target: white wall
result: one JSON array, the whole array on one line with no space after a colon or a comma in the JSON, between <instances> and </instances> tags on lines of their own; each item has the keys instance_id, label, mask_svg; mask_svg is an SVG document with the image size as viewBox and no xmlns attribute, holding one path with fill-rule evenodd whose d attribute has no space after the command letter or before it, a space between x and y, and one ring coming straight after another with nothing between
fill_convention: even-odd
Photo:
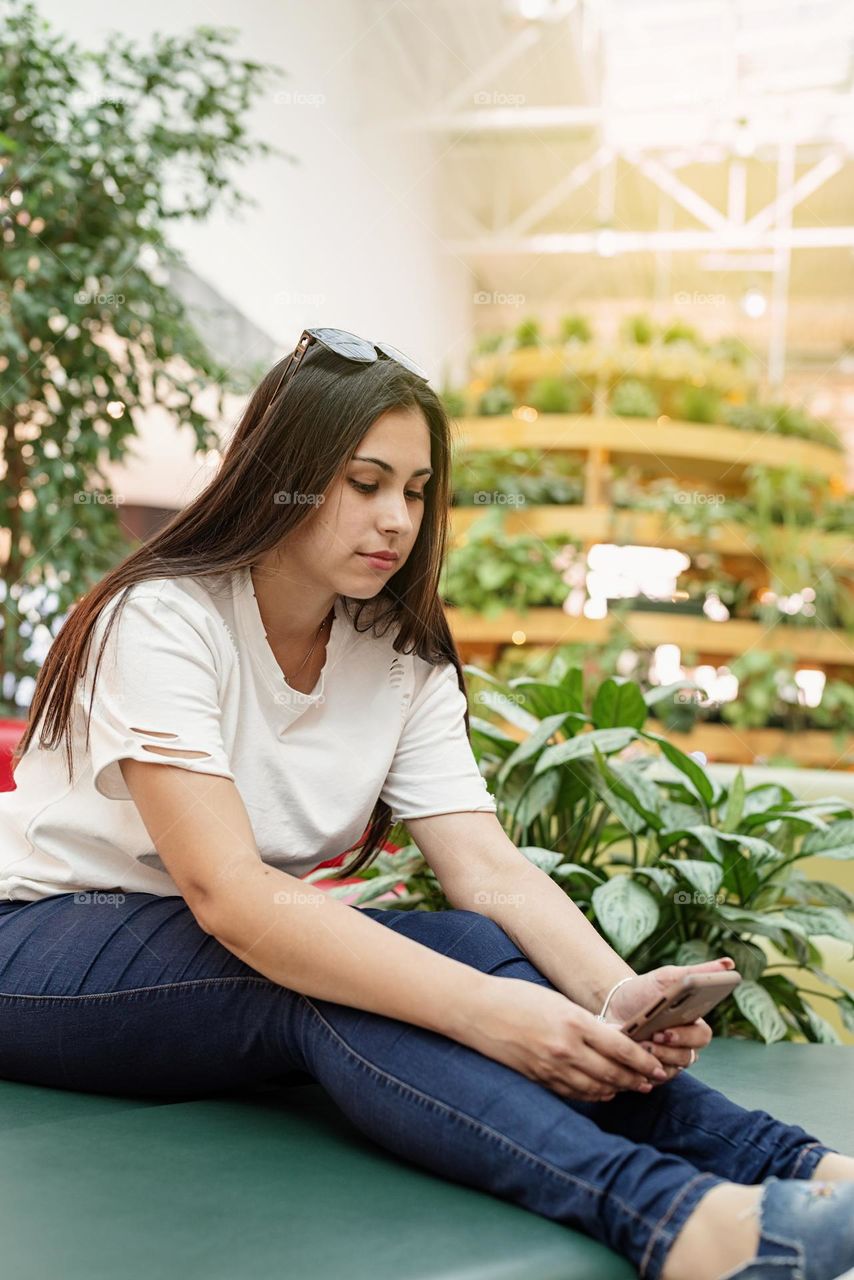
<instances>
[{"instance_id":1,"label":"white wall","mask_svg":"<svg viewBox=\"0 0 854 1280\"><path fill-rule=\"evenodd\" d=\"M152 32L183 33L200 24L238 27L240 55L280 65L290 74L273 85L252 113L253 133L292 153L299 163L272 157L247 163L237 176L242 189L259 202L239 219L218 215L204 225L188 223L174 235L190 265L287 349L292 347L304 325L332 325L391 342L427 366L436 384L449 353L461 371L469 346L472 285L467 266L444 253L434 214L435 142L430 138L391 132L377 115L377 56L382 33L376 22L378 10L363 0L280 0L149 0L144 6L118 5L102 0L39 0L39 9L52 24L86 46L97 46L111 27L145 43ZM401 76L390 52L389 81Z\"/></svg>"}]
</instances>

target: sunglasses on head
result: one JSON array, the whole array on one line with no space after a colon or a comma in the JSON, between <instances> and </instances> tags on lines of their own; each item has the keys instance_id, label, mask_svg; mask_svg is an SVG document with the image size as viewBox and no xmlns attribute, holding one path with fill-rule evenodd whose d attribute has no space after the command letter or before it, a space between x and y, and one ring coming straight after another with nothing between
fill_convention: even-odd
<instances>
[{"instance_id":1,"label":"sunglasses on head","mask_svg":"<svg viewBox=\"0 0 854 1280\"><path fill-rule=\"evenodd\" d=\"M318 343L327 349L346 359L361 363L372 363L378 359L378 353L399 363L424 381L428 381L428 374L423 368L390 344L370 341L344 330L332 328L313 328L304 330L287 364L274 394L274 398L285 383L294 377L306 351L314 343Z\"/></svg>"}]
</instances>

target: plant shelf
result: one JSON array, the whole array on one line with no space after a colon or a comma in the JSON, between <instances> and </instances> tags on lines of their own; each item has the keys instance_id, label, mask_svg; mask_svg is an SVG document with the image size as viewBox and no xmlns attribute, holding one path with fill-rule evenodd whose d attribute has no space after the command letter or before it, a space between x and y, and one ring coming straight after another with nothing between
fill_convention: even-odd
<instances>
[{"instance_id":1,"label":"plant shelf","mask_svg":"<svg viewBox=\"0 0 854 1280\"><path fill-rule=\"evenodd\" d=\"M854 639L840 630L793 625L783 623L767 626L755 621L734 619L724 622L633 610L623 615L628 641L647 648L668 643L699 654L701 663L707 657L734 656L753 649L790 654L793 659L854 668ZM608 638L615 618L593 619L569 615L560 608L532 608L525 613L506 609L493 617L447 605L445 612L454 637L460 649L499 647L510 644L604 644Z\"/></svg>"},{"instance_id":2,"label":"plant shelf","mask_svg":"<svg viewBox=\"0 0 854 1280\"><path fill-rule=\"evenodd\" d=\"M777 468L794 467L830 478L840 475L844 467L844 455L829 447L812 441L765 432L748 431L721 425L708 425L670 419L664 424L656 420L583 414L539 414L532 422L513 415L456 418L458 451L529 449L592 455L604 463L610 454L629 464L646 466L662 473L733 484L741 480L744 471L753 464Z\"/></svg>"},{"instance_id":3,"label":"plant shelf","mask_svg":"<svg viewBox=\"0 0 854 1280\"><path fill-rule=\"evenodd\" d=\"M691 533L681 527L678 516L670 518L659 512L613 508L607 505L552 504L516 507L508 505L505 512L505 529L508 534L530 534L546 537L563 533L582 542L626 544L662 547L677 547L686 551L711 550L733 557L762 558L762 548L753 532L746 526L731 521L711 525L706 533ZM835 532L816 533L804 527L802 531L802 545L820 556L822 560L837 567L854 568L854 540L848 534ZM459 506L451 508L451 523L455 538L466 533L473 523L494 506Z\"/></svg>"}]
</instances>

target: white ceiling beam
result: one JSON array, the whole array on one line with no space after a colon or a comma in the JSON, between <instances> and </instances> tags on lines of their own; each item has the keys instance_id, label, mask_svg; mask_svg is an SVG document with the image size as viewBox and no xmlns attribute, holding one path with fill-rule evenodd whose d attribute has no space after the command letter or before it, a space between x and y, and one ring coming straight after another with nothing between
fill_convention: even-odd
<instances>
[{"instance_id":1,"label":"white ceiling beam","mask_svg":"<svg viewBox=\"0 0 854 1280\"><path fill-rule=\"evenodd\" d=\"M420 99L419 108L430 101L427 93L429 86L429 70L426 75L424 58L415 58L401 33L396 27L391 7L382 3L371 6L376 16L370 30L387 47L390 57L384 61L383 74L388 77L391 68L397 73L398 82L411 104L413 96L413 86L417 86L417 92Z\"/></svg>"},{"instance_id":2,"label":"white ceiling beam","mask_svg":"<svg viewBox=\"0 0 854 1280\"><path fill-rule=\"evenodd\" d=\"M756 250L854 247L854 226L837 226L774 228L749 234L745 228L732 227L722 230L624 231L608 228L608 254L663 251L696 252L732 250ZM593 230L584 232L550 233L519 237L490 236L465 240L445 239L449 251L463 255L480 256L499 255L596 254L601 243L601 231Z\"/></svg>"},{"instance_id":3,"label":"white ceiling beam","mask_svg":"<svg viewBox=\"0 0 854 1280\"><path fill-rule=\"evenodd\" d=\"M405 122L404 127L423 129L434 132L496 132L550 129L590 128L600 123L602 113L599 106L568 106L543 107L534 106L486 107L475 110L415 117Z\"/></svg>"},{"instance_id":4,"label":"white ceiling beam","mask_svg":"<svg viewBox=\"0 0 854 1280\"><path fill-rule=\"evenodd\" d=\"M731 159L728 164L727 177L727 213L730 224L743 225L745 221L747 184L746 166L743 159Z\"/></svg>"},{"instance_id":5,"label":"white ceiling beam","mask_svg":"<svg viewBox=\"0 0 854 1280\"><path fill-rule=\"evenodd\" d=\"M551 188L543 194L511 222L500 229L499 234L507 236L520 235L527 231L541 219L560 205L569 195L587 182L608 163L612 153L608 147L601 147L590 157L580 163Z\"/></svg>"},{"instance_id":6,"label":"white ceiling beam","mask_svg":"<svg viewBox=\"0 0 854 1280\"><path fill-rule=\"evenodd\" d=\"M415 114L389 123L394 130L468 134L588 131L606 125L605 113L600 105L487 106L463 112ZM797 100L787 99L785 105L770 111L767 102L743 108L750 113L757 149L791 140L798 145L813 142L834 143L854 152L854 105L850 96L843 98L838 94L827 96L820 111L811 98L807 110L801 111ZM693 149L715 138L726 138L732 125L732 110L722 112L712 104L674 114L672 107L611 108L607 122L613 131L607 139L618 145L622 131L643 138L645 148L684 146Z\"/></svg>"},{"instance_id":7,"label":"white ceiling beam","mask_svg":"<svg viewBox=\"0 0 854 1280\"><path fill-rule=\"evenodd\" d=\"M747 230L763 230L773 225L787 215L803 200L822 186L843 167L843 159L837 152L826 156L781 193L767 206L746 223Z\"/></svg>"},{"instance_id":8,"label":"white ceiling beam","mask_svg":"<svg viewBox=\"0 0 854 1280\"><path fill-rule=\"evenodd\" d=\"M487 61L478 65L477 69L435 106L435 113L439 116L447 116L460 108L473 102L474 95L526 52L540 41L543 29L536 25L529 25L519 31Z\"/></svg>"},{"instance_id":9,"label":"white ceiling beam","mask_svg":"<svg viewBox=\"0 0 854 1280\"><path fill-rule=\"evenodd\" d=\"M632 165L665 194L669 196L707 228L711 230L723 231L731 226L729 218L723 214L656 160L632 148L621 148L621 154L626 161Z\"/></svg>"}]
</instances>

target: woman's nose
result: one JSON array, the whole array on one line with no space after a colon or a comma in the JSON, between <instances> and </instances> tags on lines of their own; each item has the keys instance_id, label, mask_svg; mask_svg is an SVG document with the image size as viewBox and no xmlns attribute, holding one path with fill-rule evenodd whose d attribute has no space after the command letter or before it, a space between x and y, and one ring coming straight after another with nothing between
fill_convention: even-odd
<instances>
[{"instance_id":1,"label":"woman's nose","mask_svg":"<svg viewBox=\"0 0 854 1280\"><path fill-rule=\"evenodd\" d=\"M398 498L391 498L384 508L382 522L383 527L388 530L395 530L404 534L412 529L412 518L409 511L406 498L402 496Z\"/></svg>"}]
</instances>

